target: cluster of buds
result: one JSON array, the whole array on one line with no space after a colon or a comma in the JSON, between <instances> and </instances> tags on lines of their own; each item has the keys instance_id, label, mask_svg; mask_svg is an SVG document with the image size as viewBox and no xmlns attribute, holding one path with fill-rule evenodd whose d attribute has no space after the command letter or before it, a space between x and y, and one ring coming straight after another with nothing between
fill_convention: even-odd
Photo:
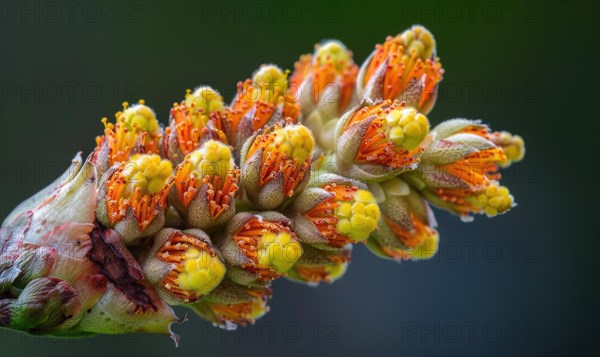
<instances>
[{"instance_id":1,"label":"cluster of buds","mask_svg":"<svg viewBox=\"0 0 600 357\"><path fill-rule=\"evenodd\" d=\"M523 140L506 132L492 133L487 126L476 120L454 119L441 123L432 130L432 140L420 157L421 163L417 169L403 175L430 203L458 215L465 221L473 220L472 214L486 214L489 218L506 212L514 206L514 200L506 187L500 185L499 165L506 167L511 163L524 157L524 147Z\"/></svg>"},{"instance_id":2,"label":"cluster of buds","mask_svg":"<svg viewBox=\"0 0 600 357\"><path fill-rule=\"evenodd\" d=\"M247 80L239 83L237 93L229 106L215 89L202 85L171 108L167 127L163 127L154 111L143 102L130 106L125 102L114 124L103 118L104 133L96 139L96 148L85 161L78 154L70 168L53 183L16 207L6 218L0 230L0 326L51 336L86 336L96 334L144 332L171 334L171 324L180 320L170 306L184 306L216 326L228 329L253 323L269 310L273 281L280 278L312 286L339 280L348 269L354 244L363 245L378 256L397 261L417 261L432 258L441 243L431 205L456 214L468 222L476 213L494 217L515 207L514 198L500 182L499 170L523 159L525 151L523 138L504 131L495 133L479 120L449 119L430 129L428 116L436 100L437 87L443 76L433 35L422 26L415 26L381 43L359 68L343 43L333 40L318 44L313 54L300 56L292 74L274 65L263 65Z\"/></svg>"}]
</instances>

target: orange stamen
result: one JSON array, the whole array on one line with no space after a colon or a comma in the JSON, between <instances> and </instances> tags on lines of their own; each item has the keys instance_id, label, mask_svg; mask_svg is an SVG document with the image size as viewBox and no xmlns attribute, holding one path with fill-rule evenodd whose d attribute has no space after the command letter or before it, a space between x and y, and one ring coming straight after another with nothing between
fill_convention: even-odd
<instances>
[{"instance_id":1,"label":"orange stamen","mask_svg":"<svg viewBox=\"0 0 600 357\"><path fill-rule=\"evenodd\" d=\"M399 225L387 217L383 216L386 223L392 230L396 236L407 248L412 249L417 247L422 244L425 238L435 233L432 228L431 228L420 219L413 213L411 211L410 216L413 227L410 231Z\"/></svg>"},{"instance_id":2,"label":"orange stamen","mask_svg":"<svg viewBox=\"0 0 600 357\"><path fill-rule=\"evenodd\" d=\"M312 65L312 55L308 54L301 56L299 60L294 64L294 70L293 74L289 77L289 83L288 96L297 100L300 93L298 92L301 85L309 74L311 73Z\"/></svg>"},{"instance_id":3,"label":"orange stamen","mask_svg":"<svg viewBox=\"0 0 600 357\"><path fill-rule=\"evenodd\" d=\"M460 131L462 133L467 133L476 135L488 140L490 140L492 136L490 133L488 128L482 126L478 126L472 125L474 126L468 126Z\"/></svg>"},{"instance_id":4,"label":"orange stamen","mask_svg":"<svg viewBox=\"0 0 600 357\"><path fill-rule=\"evenodd\" d=\"M477 189L483 187L487 187L492 180L499 180L500 176L497 163L506 159L506 156L501 148L492 148L473 153L454 163L441 166L442 170L464 181L470 188Z\"/></svg>"},{"instance_id":5,"label":"orange stamen","mask_svg":"<svg viewBox=\"0 0 600 357\"><path fill-rule=\"evenodd\" d=\"M175 103L170 114L172 119L175 124L178 145L183 155L186 155L199 147L201 139L210 135L210 138L219 140L222 135L220 135L203 126L201 120L199 119L194 123L193 115L195 114L200 115L199 111L203 109L195 109L193 102L190 106L183 101L181 104ZM168 146L168 138L172 131L172 127L170 127L165 130L165 147Z\"/></svg>"},{"instance_id":6,"label":"orange stamen","mask_svg":"<svg viewBox=\"0 0 600 357\"><path fill-rule=\"evenodd\" d=\"M467 200L467 198L473 195L474 191L470 189L455 189L439 188L437 189L432 189L432 192L437 195L440 199L449 203L453 204L460 215L467 215L471 212L476 212L480 210Z\"/></svg>"}]
</instances>

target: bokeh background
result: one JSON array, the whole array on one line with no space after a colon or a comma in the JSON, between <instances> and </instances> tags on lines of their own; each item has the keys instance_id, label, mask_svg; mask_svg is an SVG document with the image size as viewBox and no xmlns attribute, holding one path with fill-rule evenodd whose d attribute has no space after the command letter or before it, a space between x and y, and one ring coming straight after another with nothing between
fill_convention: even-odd
<instances>
[{"instance_id":1,"label":"bokeh background","mask_svg":"<svg viewBox=\"0 0 600 357\"><path fill-rule=\"evenodd\" d=\"M189 355L573 355L600 353L598 233L599 135L599 45L598 38L599 8L596 2L559 1L494 2L308 1L86 1L79 3L60 1L6 1L1 2L0 220L16 205L55 178L78 150L89 153L102 129L100 117L112 118L122 102L144 98L166 124L170 105L183 97L185 89L205 83L217 87L229 102L239 80L246 79L261 63L274 63L289 69L300 54L311 52L314 44L326 38L338 38L354 51L355 59L360 64L378 43L417 22L425 25L435 34L442 63L446 71L437 105L429 117L433 124L452 117L481 118L495 129L505 129L524 136L527 146L526 159L503 174L519 205L509 214L489 220L481 216L467 225L449 214L437 212L441 235L440 253L432 261L400 264L378 259L361 246L356 248L348 274L336 284L313 289L286 281L276 281L270 312L254 326L233 332L219 331L191 314L187 323L173 327L182 337L178 350L168 337L144 335L105 336L84 340L60 340L29 336L0 328L0 355L5 356L126 355L130 356Z\"/></svg>"}]
</instances>

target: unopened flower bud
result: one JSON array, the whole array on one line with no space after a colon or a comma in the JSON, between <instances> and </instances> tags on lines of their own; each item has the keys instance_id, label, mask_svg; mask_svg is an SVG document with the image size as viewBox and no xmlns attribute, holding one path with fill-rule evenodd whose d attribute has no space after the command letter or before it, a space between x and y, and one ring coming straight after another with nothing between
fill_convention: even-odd
<instances>
[{"instance_id":1,"label":"unopened flower bud","mask_svg":"<svg viewBox=\"0 0 600 357\"><path fill-rule=\"evenodd\" d=\"M322 282L330 284L342 277L345 273L348 267L350 260L352 245L347 245L340 249L332 250L321 250L308 245L303 245L303 255L288 272L287 279L298 282L304 283L310 286L316 286Z\"/></svg>"},{"instance_id":2,"label":"unopened flower bud","mask_svg":"<svg viewBox=\"0 0 600 357\"><path fill-rule=\"evenodd\" d=\"M437 95L437 85L441 80L444 72L438 58L436 58L435 41L432 34L424 27L416 25L394 37L388 37L383 45L377 45L375 50L362 65L357 80L357 92L360 98L398 100L404 102L409 106L413 106L426 115L434 106Z\"/></svg>"},{"instance_id":3,"label":"unopened flower bud","mask_svg":"<svg viewBox=\"0 0 600 357\"><path fill-rule=\"evenodd\" d=\"M252 78L238 84L238 92L227 111L227 119L229 142L239 149L252 134L267 125L273 125L288 118L296 123L300 114L300 108L298 104L286 97L288 86L287 72L274 65L263 65L254 73Z\"/></svg>"},{"instance_id":4,"label":"unopened flower bud","mask_svg":"<svg viewBox=\"0 0 600 357\"><path fill-rule=\"evenodd\" d=\"M441 123L432 130L434 139L426 148L421 157L422 163L418 169L405 175L406 179L416 188L432 203L437 206L459 215L466 221L472 220L471 214L489 212L488 217L507 211L514 206L512 198L506 189L502 190L501 204L495 200L491 201L497 206L490 208L483 203L479 204L475 197L485 198L482 195L488 187L497 186L500 178L498 171L498 165L508 160L504 149L496 145L492 139L497 135L490 132L489 128L478 121L462 119L454 119Z\"/></svg>"},{"instance_id":5,"label":"unopened flower bud","mask_svg":"<svg viewBox=\"0 0 600 357\"><path fill-rule=\"evenodd\" d=\"M301 192L308 182L310 174L309 170L314 148L314 140L309 129L299 124L290 124L283 126L276 124L275 126L254 134L245 144L241 153L241 176L240 181L245 193L250 201L255 207L265 210L273 209L280 206L297 192Z\"/></svg>"},{"instance_id":6,"label":"unopened flower bud","mask_svg":"<svg viewBox=\"0 0 600 357\"><path fill-rule=\"evenodd\" d=\"M226 278L222 283L207 296L195 303L188 306L200 316L214 325L221 328L229 330L236 329L238 325L245 326L249 324L254 324L256 320L265 315L269 310L267 303L268 299L272 296L271 288L265 287L253 287L241 286Z\"/></svg>"},{"instance_id":7,"label":"unopened flower bud","mask_svg":"<svg viewBox=\"0 0 600 357\"><path fill-rule=\"evenodd\" d=\"M0 232L0 240L2 244L4 256L14 258L21 256L24 252L17 254L21 248L31 248L26 244L35 244L39 245L50 237L60 235L57 233L72 233L71 228L75 228L75 231L83 227L93 226L96 200L97 182L97 173L96 166L91 162L91 158L83 162L78 154L72 164L59 179L24 202L12 211L3 223Z\"/></svg>"},{"instance_id":8,"label":"unopened flower bud","mask_svg":"<svg viewBox=\"0 0 600 357\"><path fill-rule=\"evenodd\" d=\"M26 331L36 331L41 332L56 329L65 321L67 316L71 316L79 310L79 304L76 294L76 290L68 283L61 279L53 277L46 277L32 280L23 290L18 298L5 307L8 311L4 312L8 321L8 327Z\"/></svg>"},{"instance_id":9,"label":"unopened flower bud","mask_svg":"<svg viewBox=\"0 0 600 357\"><path fill-rule=\"evenodd\" d=\"M0 294L7 294L11 291L20 291L19 297L6 305L6 323L17 329L48 334L65 332L78 324L87 309L94 305L106 289L106 281L88 255L91 248L89 234L94 226L94 211L96 199L96 168L89 159L83 164L80 157L76 157L71 168L53 184L23 203L7 219L0 230Z\"/></svg>"},{"instance_id":10,"label":"unopened flower bud","mask_svg":"<svg viewBox=\"0 0 600 357\"><path fill-rule=\"evenodd\" d=\"M436 223L431 209L419 192L409 188L407 184L398 178L394 178L377 185L384 195L379 204L382 214L378 229L372 235L367 244L370 250L377 255L388 259L401 260L419 260L428 259L435 255L438 249L439 235L435 229Z\"/></svg>"},{"instance_id":11,"label":"unopened flower bud","mask_svg":"<svg viewBox=\"0 0 600 357\"><path fill-rule=\"evenodd\" d=\"M297 197L291 208L293 223L292 227L302 241L322 249L333 249L340 248L347 244L366 241L369 236L377 227L377 223L380 218L380 212L375 199L363 184L332 174L320 175L312 184Z\"/></svg>"},{"instance_id":12,"label":"unopened flower bud","mask_svg":"<svg viewBox=\"0 0 600 357\"><path fill-rule=\"evenodd\" d=\"M172 184L172 165L168 160L163 160L157 155L135 155L127 162L117 164L105 173L100 183L98 202L96 210L97 218L102 225L115 229L123 238L125 242L130 243L140 238L152 236L160 230L164 224L167 205L167 195Z\"/></svg>"},{"instance_id":13,"label":"unopened flower bud","mask_svg":"<svg viewBox=\"0 0 600 357\"><path fill-rule=\"evenodd\" d=\"M181 103L175 103L170 112L170 126L166 128L163 143L163 148L164 156L168 158L174 163L179 164L184 158L187 155L201 146L205 142L209 140L218 140L223 142L227 141L225 130L222 126L221 122L223 119L223 100L219 93L210 87L199 87L192 93L186 93L186 99Z\"/></svg>"},{"instance_id":14,"label":"unopened flower bud","mask_svg":"<svg viewBox=\"0 0 600 357\"><path fill-rule=\"evenodd\" d=\"M155 236L153 245L142 264L144 274L157 291L163 300L172 305L194 302L206 295L219 285L225 275L225 266L219 253L213 246L207 234L197 229L192 229L181 231L169 228L165 228Z\"/></svg>"},{"instance_id":15,"label":"unopened flower bud","mask_svg":"<svg viewBox=\"0 0 600 357\"><path fill-rule=\"evenodd\" d=\"M380 181L408 170L413 170L418 162L418 156L423 150L422 145L429 131L429 123L427 117L411 107L407 107L397 102L385 101L380 101L374 104L367 100L344 115L337 124L335 135L336 139L336 160L338 172L345 176L364 181Z\"/></svg>"},{"instance_id":16,"label":"unopened flower bud","mask_svg":"<svg viewBox=\"0 0 600 357\"><path fill-rule=\"evenodd\" d=\"M162 131L155 114L153 110L147 106L143 100L140 100L138 104L130 106L127 102L123 103L124 111L115 113L116 123L109 123L106 118L101 119L105 127L104 135L96 138L97 145L94 154L93 162L98 166L99 174L103 174L109 168L116 163L128 161L129 157L135 154L153 154L159 152L159 145L162 135Z\"/></svg>"},{"instance_id":17,"label":"unopened flower bud","mask_svg":"<svg viewBox=\"0 0 600 357\"><path fill-rule=\"evenodd\" d=\"M497 183L493 182L488 186L480 189L440 188L429 188L422 193L430 202L438 207L459 215L463 221L470 221L473 219L472 214L485 214L489 217L493 217L507 212L516 205L513 197L506 186L501 186Z\"/></svg>"},{"instance_id":18,"label":"unopened flower bud","mask_svg":"<svg viewBox=\"0 0 600 357\"><path fill-rule=\"evenodd\" d=\"M133 131L136 129L149 133L151 135L155 135L159 133L160 128L154 112L152 109L145 105L145 103L142 99L139 103L131 106L127 106L117 119L122 118L124 126L129 130Z\"/></svg>"},{"instance_id":19,"label":"unopened flower bud","mask_svg":"<svg viewBox=\"0 0 600 357\"><path fill-rule=\"evenodd\" d=\"M227 145L212 140L205 143L199 149L188 154L176 170L174 178L174 185L169 196L169 200L188 226L205 230L227 222L235 213L235 199L238 189L239 170L236 168L231 150Z\"/></svg>"},{"instance_id":20,"label":"unopened flower bud","mask_svg":"<svg viewBox=\"0 0 600 357\"><path fill-rule=\"evenodd\" d=\"M194 108L195 110L192 115L192 120L196 128L209 125L210 115L217 112L223 114L225 108L223 98L216 90L208 86L201 86L196 88L194 92L189 91L186 93L185 100L187 107Z\"/></svg>"},{"instance_id":21,"label":"unopened flower bud","mask_svg":"<svg viewBox=\"0 0 600 357\"><path fill-rule=\"evenodd\" d=\"M226 261L231 265L227 271L227 276L237 283L244 285L263 285L278 277L283 276L296 262L302 254L302 248L295 234L290 228L291 222L287 217L275 212L263 212L259 214L247 213L238 213L227 226L224 239L220 247Z\"/></svg>"},{"instance_id":22,"label":"unopened flower bud","mask_svg":"<svg viewBox=\"0 0 600 357\"><path fill-rule=\"evenodd\" d=\"M469 121L462 119L442 123L432 131L434 139L426 148L421 156L422 166L412 174L421 178L425 184L432 187L453 188L466 188L477 189L488 186L492 180L499 180L498 163L507 159L502 148L497 146L490 140L489 129L477 121Z\"/></svg>"},{"instance_id":23,"label":"unopened flower bud","mask_svg":"<svg viewBox=\"0 0 600 357\"><path fill-rule=\"evenodd\" d=\"M280 68L274 65L263 65L253 74L252 81L261 90L256 93L256 97L253 99L262 100L266 102L271 102L280 95L286 92L288 84L287 76L287 72L282 71Z\"/></svg>"}]
</instances>

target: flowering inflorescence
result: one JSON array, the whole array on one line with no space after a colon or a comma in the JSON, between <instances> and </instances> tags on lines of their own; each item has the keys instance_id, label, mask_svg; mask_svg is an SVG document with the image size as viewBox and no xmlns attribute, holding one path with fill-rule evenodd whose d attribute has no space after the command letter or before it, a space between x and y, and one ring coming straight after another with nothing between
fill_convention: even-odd
<instances>
[{"instance_id":1,"label":"flowering inflorescence","mask_svg":"<svg viewBox=\"0 0 600 357\"><path fill-rule=\"evenodd\" d=\"M353 244L362 243L377 256L398 261L431 259L441 241L430 204L456 214L466 221L481 213L491 217L507 212L515 205L513 196L500 183L500 170L525 157L524 139L504 131L494 132L479 120L451 119L431 128L427 115L435 103L438 85L444 73L437 55L434 36L422 26L414 26L379 45L360 67L354 63L352 53L340 41L330 40L317 45L313 54L301 56L291 74L274 65L262 65L250 78L238 84L238 91L229 106L215 89L202 85L171 106L168 125L161 126L154 111L142 101L134 105L124 103L113 124L103 118L104 133L96 139L96 148L85 162L78 154L69 170L51 185L17 207L4 221L0 234L0 326L50 335L141 332L170 333L170 324L179 321L170 306L183 305L214 324L227 329L254 322L268 311L272 281L281 277L313 286L338 280L348 270Z\"/></svg>"}]
</instances>

